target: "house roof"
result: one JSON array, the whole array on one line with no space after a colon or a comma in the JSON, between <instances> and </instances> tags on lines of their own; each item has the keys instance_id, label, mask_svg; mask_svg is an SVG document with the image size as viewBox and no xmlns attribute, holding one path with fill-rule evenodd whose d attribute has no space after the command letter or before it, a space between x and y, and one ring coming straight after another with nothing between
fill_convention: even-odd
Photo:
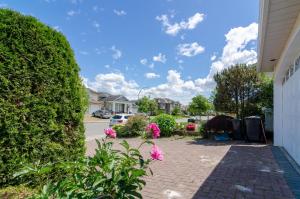
<instances>
[{"instance_id":1,"label":"house roof","mask_svg":"<svg viewBox=\"0 0 300 199\"><path fill-rule=\"evenodd\" d=\"M129 101L125 96L119 95L111 95L103 99L105 101L122 101L122 102L126 101L130 102Z\"/></svg>"},{"instance_id":2,"label":"house roof","mask_svg":"<svg viewBox=\"0 0 300 199\"><path fill-rule=\"evenodd\" d=\"M169 104L174 103L178 103L179 105L179 102L177 102L168 98L156 98L154 99L158 102L156 103L171 103Z\"/></svg>"},{"instance_id":3,"label":"house roof","mask_svg":"<svg viewBox=\"0 0 300 199\"><path fill-rule=\"evenodd\" d=\"M300 0L260 0L260 18L259 31L258 54L258 63L257 67L258 71L267 72L272 72L282 54L295 23L300 11Z\"/></svg>"}]
</instances>

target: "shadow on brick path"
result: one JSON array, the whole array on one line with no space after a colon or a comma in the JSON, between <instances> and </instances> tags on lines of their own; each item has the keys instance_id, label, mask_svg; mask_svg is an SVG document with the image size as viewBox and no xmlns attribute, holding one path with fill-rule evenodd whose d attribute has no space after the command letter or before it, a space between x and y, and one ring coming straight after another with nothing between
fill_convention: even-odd
<instances>
[{"instance_id":1,"label":"shadow on brick path","mask_svg":"<svg viewBox=\"0 0 300 199\"><path fill-rule=\"evenodd\" d=\"M283 176L283 172L279 167L274 159L271 148L271 146L261 145L240 145L242 146L232 145L227 153L202 184L194 195L193 199L219 199L246 198L281 199L287 199L294 198L294 196L286 182ZM198 142L198 144L202 144Z\"/></svg>"}]
</instances>

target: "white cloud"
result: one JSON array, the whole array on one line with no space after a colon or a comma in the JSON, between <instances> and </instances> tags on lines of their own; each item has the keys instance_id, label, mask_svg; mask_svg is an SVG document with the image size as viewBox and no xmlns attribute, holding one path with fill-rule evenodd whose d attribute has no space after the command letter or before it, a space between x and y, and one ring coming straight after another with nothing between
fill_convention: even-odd
<instances>
[{"instance_id":1,"label":"white cloud","mask_svg":"<svg viewBox=\"0 0 300 199\"><path fill-rule=\"evenodd\" d=\"M59 32L61 32L62 31L60 27L58 26L53 26L53 30L54 29Z\"/></svg>"},{"instance_id":2,"label":"white cloud","mask_svg":"<svg viewBox=\"0 0 300 199\"><path fill-rule=\"evenodd\" d=\"M157 56L153 56L153 61L158 62L165 63L167 61L166 56L161 53L160 52Z\"/></svg>"},{"instance_id":3,"label":"white cloud","mask_svg":"<svg viewBox=\"0 0 300 199\"><path fill-rule=\"evenodd\" d=\"M140 60L140 62L142 65L146 65L148 62L149 61L145 58L144 58Z\"/></svg>"},{"instance_id":4,"label":"white cloud","mask_svg":"<svg viewBox=\"0 0 300 199\"><path fill-rule=\"evenodd\" d=\"M258 32L258 23L253 23L248 26L242 27L232 28L225 36L227 42L223 49L222 55L214 60L211 65L209 74L204 78L200 78L195 80L196 85L199 86L208 91L210 91L215 85L213 77L216 73L221 71L226 68L230 67L232 65L240 63L251 64L256 63L257 59L257 52L252 49L247 49L247 45L252 42L257 40Z\"/></svg>"},{"instance_id":5,"label":"white cloud","mask_svg":"<svg viewBox=\"0 0 300 199\"><path fill-rule=\"evenodd\" d=\"M144 90L143 95L154 97L168 97L179 101L184 104L188 104L192 97L200 93L203 94L207 94L214 88L215 84L213 80L213 75L222 70L236 63L242 63L251 64L256 62L257 54L253 49L248 49L247 46L250 42L255 41L257 38L258 27L257 23L253 23L246 27L240 27L231 29L225 36L227 42L223 49L222 55L218 57L212 62L209 74L205 77L192 80L190 76L185 81L177 70L169 70L165 82ZM82 79L85 85L95 90L108 92L112 94L120 94L124 95L130 99L137 99L137 95L142 87L132 80L126 80L123 74L119 73L110 73L106 74L98 74L93 82L85 78Z\"/></svg>"},{"instance_id":6,"label":"white cloud","mask_svg":"<svg viewBox=\"0 0 300 199\"><path fill-rule=\"evenodd\" d=\"M178 54L182 56L185 56L190 57L195 56L204 52L205 48L200 45L196 42L192 42L194 43L190 43L180 44L177 46Z\"/></svg>"},{"instance_id":7,"label":"white cloud","mask_svg":"<svg viewBox=\"0 0 300 199\"><path fill-rule=\"evenodd\" d=\"M120 95L118 94L124 95L129 98L132 99L136 99L138 94L139 88L138 84L134 81L127 81L122 73L110 73L106 74L100 74L96 75L95 80L91 82L90 80L84 79L87 80L82 82L88 87L98 91L107 92L111 94Z\"/></svg>"},{"instance_id":8,"label":"white cloud","mask_svg":"<svg viewBox=\"0 0 300 199\"><path fill-rule=\"evenodd\" d=\"M100 25L97 21L93 21L93 25L92 23L93 27L98 31L96 32L100 32Z\"/></svg>"},{"instance_id":9,"label":"white cloud","mask_svg":"<svg viewBox=\"0 0 300 199\"><path fill-rule=\"evenodd\" d=\"M114 9L113 11L116 15L121 16L123 16L127 14L124 10L118 10Z\"/></svg>"},{"instance_id":10,"label":"white cloud","mask_svg":"<svg viewBox=\"0 0 300 199\"><path fill-rule=\"evenodd\" d=\"M71 10L67 12L67 15L71 17L76 15L80 13L79 11L78 11Z\"/></svg>"},{"instance_id":11,"label":"white cloud","mask_svg":"<svg viewBox=\"0 0 300 199\"><path fill-rule=\"evenodd\" d=\"M213 61L218 57L214 54L213 54L210 59L212 61Z\"/></svg>"},{"instance_id":12,"label":"white cloud","mask_svg":"<svg viewBox=\"0 0 300 199\"><path fill-rule=\"evenodd\" d=\"M108 69L109 67L110 69L110 65L107 64L103 66Z\"/></svg>"},{"instance_id":13,"label":"white cloud","mask_svg":"<svg viewBox=\"0 0 300 199\"><path fill-rule=\"evenodd\" d=\"M114 60L115 59L116 60L121 58L122 57L122 53L121 50L118 49L114 46L112 46L111 49L113 52L112 56Z\"/></svg>"},{"instance_id":14,"label":"white cloud","mask_svg":"<svg viewBox=\"0 0 300 199\"><path fill-rule=\"evenodd\" d=\"M146 73L145 76L147 79L151 79L158 78L161 76L155 73Z\"/></svg>"},{"instance_id":15,"label":"white cloud","mask_svg":"<svg viewBox=\"0 0 300 199\"><path fill-rule=\"evenodd\" d=\"M149 64L149 68L153 69L154 67L154 63L150 63L152 64Z\"/></svg>"},{"instance_id":16,"label":"white cloud","mask_svg":"<svg viewBox=\"0 0 300 199\"><path fill-rule=\"evenodd\" d=\"M175 36L177 35L179 31L184 30L191 30L195 28L199 23L203 21L204 17L204 14L200 13L197 13L191 17L189 17L187 21L182 20L180 23L176 22L172 24L169 19L168 15L164 14L156 17L156 20L160 21L162 23L163 29L165 32L165 33L170 35Z\"/></svg>"}]
</instances>

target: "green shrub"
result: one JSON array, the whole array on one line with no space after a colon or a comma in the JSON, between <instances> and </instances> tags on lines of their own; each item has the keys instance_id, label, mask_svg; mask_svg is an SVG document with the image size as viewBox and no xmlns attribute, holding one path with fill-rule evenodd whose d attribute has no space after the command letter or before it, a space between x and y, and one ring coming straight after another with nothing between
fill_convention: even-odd
<instances>
[{"instance_id":1,"label":"green shrub","mask_svg":"<svg viewBox=\"0 0 300 199\"><path fill-rule=\"evenodd\" d=\"M86 93L81 81L79 74L79 67L75 61L74 54L68 42L62 33L56 31L50 27L43 24L33 17L29 16L24 16L16 12L5 9L0 9L0 123L0 187L4 186L22 183L28 179L13 179L13 173L22 166L33 163L45 164L51 162L68 161L72 161L82 157L85 153L85 142L83 122L83 118L86 107ZM58 178L65 175L59 172L53 172L51 178ZM35 177L30 177L29 179L37 181Z\"/></svg>"},{"instance_id":2,"label":"green shrub","mask_svg":"<svg viewBox=\"0 0 300 199\"><path fill-rule=\"evenodd\" d=\"M126 129L124 124L117 124L112 127L116 132L117 134L117 137L126 137L127 133Z\"/></svg>"},{"instance_id":3,"label":"green shrub","mask_svg":"<svg viewBox=\"0 0 300 199\"><path fill-rule=\"evenodd\" d=\"M131 148L127 142L123 141L121 144L125 150L119 151L112 149L113 144L112 142L108 142L104 139L101 143L97 140L98 147L94 156L82 158L80 161L72 162L62 162L58 163L36 168L32 167L21 171L20 175L37 174L45 172L48 173L53 169L57 167L64 169L69 173L72 172L71 176L60 181L49 181L39 193L33 197L42 199L47 198L64 198L68 199L77 198L87 199L92 198L105 198L109 199L120 198L142 198L140 192L145 184L144 178L147 174L146 171L151 160L143 158L138 149ZM141 145L145 143L154 144L149 141L144 141Z\"/></svg>"},{"instance_id":4,"label":"green shrub","mask_svg":"<svg viewBox=\"0 0 300 199\"><path fill-rule=\"evenodd\" d=\"M161 131L161 136L171 136L173 133L176 127L176 122L174 117L170 115L166 114L160 114L154 118L152 122L156 123L159 127Z\"/></svg>"},{"instance_id":5,"label":"green shrub","mask_svg":"<svg viewBox=\"0 0 300 199\"><path fill-rule=\"evenodd\" d=\"M127 131L127 133L128 137L132 137L141 135L145 130L147 123L147 118L143 116L139 115L134 116L130 117L125 125L125 131Z\"/></svg>"},{"instance_id":6,"label":"green shrub","mask_svg":"<svg viewBox=\"0 0 300 199\"><path fill-rule=\"evenodd\" d=\"M113 126L113 129L117 132L117 136L120 137L134 137L142 135L146 128L147 122L147 118L143 116L139 115L137 115L135 116L129 117L129 118L126 124L116 125Z\"/></svg>"}]
</instances>

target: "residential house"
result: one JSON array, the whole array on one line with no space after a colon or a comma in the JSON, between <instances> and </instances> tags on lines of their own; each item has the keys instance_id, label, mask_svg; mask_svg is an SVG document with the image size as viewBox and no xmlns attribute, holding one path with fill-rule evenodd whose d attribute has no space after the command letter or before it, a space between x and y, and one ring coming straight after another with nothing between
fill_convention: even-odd
<instances>
[{"instance_id":1,"label":"residential house","mask_svg":"<svg viewBox=\"0 0 300 199\"><path fill-rule=\"evenodd\" d=\"M300 78L300 14L300 0L260 0L260 13L258 59L257 70L263 72L273 72L274 80L274 145L284 147L287 151L295 160L300 165Z\"/></svg>"},{"instance_id":2,"label":"residential house","mask_svg":"<svg viewBox=\"0 0 300 199\"><path fill-rule=\"evenodd\" d=\"M168 98L154 98L154 99L157 103L158 104L158 108L159 110L163 110L165 113L170 114L171 114L174 109L174 108L178 106L180 109L180 105L181 106L179 102L172 100Z\"/></svg>"},{"instance_id":3,"label":"residential house","mask_svg":"<svg viewBox=\"0 0 300 199\"><path fill-rule=\"evenodd\" d=\"M105 104L101 101L99 101L99 95L101 94L91 89L88 88L86 89L88 94L89 99L89 103L87 113L90 114L91 114L96 111L99 110L103 109L104 105Z\"/></svg>"},{"instance_id":4,"label":"residential house","mask_svg":"<svg viewBox=\"0 0 300 199\"><path fill-rule=\"evenodd\" d=\"M101 99L104 103L104 105L105 109L110 111L113 113L134 113L133 106L134 108L134 102L133 102L129 100L124 96L120 95L111 95L105 98Z\"/></svg>"},{"instance_id":5,"label":"residential house","mask_svg":"<svg viewBox=\"0 0 300 199\"><path fill-rule=\"evenodd\" d=\"M133 101L129 101L125 96L119 95L112 95L108 93L104 92L97 92L91 89L87 88L89 99L89 107L87 113L91 115L94 111L101 110L107 110L113 113L136 113L135 111L137 110L136 105Z\"/></svg>"}]
</instances>

